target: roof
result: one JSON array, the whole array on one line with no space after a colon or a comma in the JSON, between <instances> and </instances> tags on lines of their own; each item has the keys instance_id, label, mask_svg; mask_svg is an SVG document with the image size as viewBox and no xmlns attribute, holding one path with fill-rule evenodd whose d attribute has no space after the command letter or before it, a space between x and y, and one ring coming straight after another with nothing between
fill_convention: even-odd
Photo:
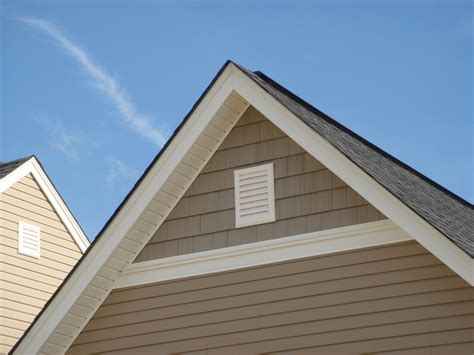
<instances>
[{"instance_id":1,"label":"roof","mask_svg":"<svg viewBox=\"0 0 474 355\"><path fill-rule=\"evenodd\" d=\"M80 303L81 297L91 297L85 293L88 287L100 284L104 282L100 275L109 260L117 260L114 253L120 252L120 259L127 258L129 265L156 231L174 204L157 204L165 211L146 233L129 233L137 223L154 215L147 212L148 204L159 195L169 178L198 138L210 124L213 117L219 117L217 110L225 106L226 100L235 92L245 105L250 103L270 119L282 125L281 129L287 134L297 131L298 138L297 143L308 148L315 157L324 157L323 163L346 178L362 196L401 226L417 240L472 285L474 284L473 238L468 232L472 214L472 205L453 194L352 132L296 96L260 72L252 72L228 60L217 74L167 142L104 226L92 244L11 351L11 353L38 352L45 346L49 349L65 349L72 342L85 324L68 328L70 332L66 336L56 332L71 310ZM89 319L114 286L104 283L96 302L83 301L91 306L87 308L81 307L85 319ZM215 152L215 147L206 152L210 156ZM118 279L123 268L115 270ZM294 120L300 120L305 123L297 126ZM222 136L215 141L222 142ZM133 238L135 246L129 243ZM54 335L54 341L47 340Z\"/></svg>"},{"instance_id":2,"label":"roof","mask_svg":"<svg viewBox=\"0 0 474 355\"><path fill-rule=\"evenodd\" d=\"M448 238L470 256L474 258L474 222L473 205L433 181L369 142L334 120L280 85L261 72L252 72L239 66L244 73L310 127L321 135L342 153L405 204Z\"/></svg>"},{"instance_id":3,"label":"roof","mask_svg":"<svg viewBox=\"0 0 474 355\"><path fill-rule=\"evenodd\" d=\"M0 179L1 179L15 170L24 163L29 160L32 156L22 158L18 159L7 162L0 162Z\"/></svg>"}]
</instances>

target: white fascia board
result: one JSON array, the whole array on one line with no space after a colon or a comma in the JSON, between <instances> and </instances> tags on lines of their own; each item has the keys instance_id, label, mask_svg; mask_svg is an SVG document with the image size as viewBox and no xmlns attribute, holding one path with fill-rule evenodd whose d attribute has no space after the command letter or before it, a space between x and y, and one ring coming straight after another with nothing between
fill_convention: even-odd
<instances>
[{"instance_id":1,"label":"white fascia board","mask_svg":"<svg viewBox=\"0 0 474 355\"><path fill-rule=\"evenodd\" d=\"M149 203L169 177L175 168L202 132L226 99L232 92L235 85L231 74L235 69L230 64L221 74L188 120L135 190L82 261L75 270L45 311L33 326L15 350L14 354L37 353L76 301L118 246L122 240Z\"/></svg>"},{"instance_id":2,"label":"white fascia board","mask_svg":"<svg viewBox=\"0 0 474 355\"><path fill-rule=\"evenodd\" d=\"M386 216L411 235L422 245L471 285L474 285L474 259L449 240L449 239L418 215L344 155L319 134L309 127L279 102L238 69L235 90L240 95L310 154L318 160Z\"/></svg>"},{"instance_id":3,"label":"white fascia board","mask_svg":"<svg viewBox=\"0 0 474 355\"><path fill-rule=\"evenodd\" d=\"M33 176L50 203L82 252L83 254L90 245L89 241L84 233L68 208L41 167L36 158L32 157L22 165L0 180L0 193L2 193L29 174Z\"/></svg>"},{"instance_id":4,"label":"white fascia board","mask_svg":"<svg viewBox=\"0 0 474 355\"><path fill-rule=\"evenodd\" d=\"M257 266L323 255L408 241L414 239L389 220L380 221L314 232L271 240L201 252L131 264L125 268L114 285L114 289L136 286L165 281Z\"/></svg>"}]
</instances>

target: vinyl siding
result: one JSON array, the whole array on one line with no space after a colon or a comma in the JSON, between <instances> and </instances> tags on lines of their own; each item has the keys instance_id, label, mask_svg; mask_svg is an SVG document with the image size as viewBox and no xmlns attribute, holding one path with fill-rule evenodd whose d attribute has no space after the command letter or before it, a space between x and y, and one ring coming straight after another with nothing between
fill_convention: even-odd
<instances>
[{"instance_id":1,"label":"vinyl siding","mask_svg":"<svg viewBox=\"0 0 474 355\"><path fill-rule=\"evenodd\" d=\"M385 219L383 215L318 161L312 157L251 106L245 113L199 175L136 260L141 261L179 255L310 232ZM276 222L235 229L234 169L274 162Z\"/></svg>"},{"instance_id":2,"label":"vinyl siding","mask_svg":"<svg viewBox=\"0 0 474 355\"><path fill-rule=\"evenodd\" d=\"M6 353L23 333L81 256L81 251L32 176L28 175L19 181L0 195L0 317L0 353ZM20 221L39 226L41 230L41 254L39 259L19 254L18 249L18 221Z\"/></svg>"},{"instance_id":3,"label":"vinyl siding","mask_svg":"<svg viewBox=\"0 0 474 355\"><path fill-rule=\"evenodd\" d=\"M359 353L434 354L449 353L472 354L474 337L474 289L415 241L251 268L112 291L69 350L70 354L88 353L159 354L352 354Z\"/></svg>"}]
</instances>

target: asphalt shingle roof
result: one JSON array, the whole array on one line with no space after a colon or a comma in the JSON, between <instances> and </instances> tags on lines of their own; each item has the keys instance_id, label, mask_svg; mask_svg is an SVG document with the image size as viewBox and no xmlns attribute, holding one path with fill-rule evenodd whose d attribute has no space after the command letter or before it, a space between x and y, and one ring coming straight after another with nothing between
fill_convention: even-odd
<instances>
[{"instance_id":1,"label":"asphalt shingle roof","mask_svg":"<svg viewBox=\"0 0 474 355\"><path fill-rule=\"evenodd\" d=\"M27 156L29 157L26 157L7 162L0 162L0 179L4 178L6 176L15 170L24 163L31 158L31 156Z\"/></svg>"},{"instance_id":2,"label":"asphalt shingle roof","mask_svg":"<svg viewBox=\"0 0 474 355\"><path fill-rule=\"evenodd\" d=\"M323 137L354 163L406 205L473 258L474 256L474 235L473 230L474 220L473 205L454 194L364 139L332 119L292 93L271 79L261 72L252 72L240 66L239 67L244 73L300 119Z\"/></svg>"}]
</instances>

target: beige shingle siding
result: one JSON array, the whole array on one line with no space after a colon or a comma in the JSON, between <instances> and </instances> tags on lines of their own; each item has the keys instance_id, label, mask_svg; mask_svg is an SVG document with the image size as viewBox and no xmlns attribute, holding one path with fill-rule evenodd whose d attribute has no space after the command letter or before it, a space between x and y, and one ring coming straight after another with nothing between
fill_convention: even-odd
<instances>
[{"instance_id":1,"label":"beige shingle siding","mask_svg":"<svg viewBox=\"0 0 474 355\"><path fill-rule=\"evenodd\" d=\"M308 154L255 109L249 108L228 136L155 235L137 258L140 261L178 255L293 235L383 219L386 218L320 163ZM235 169L270 162L274 162L276 222L235 229L234 173Z\"/></svg>"},{"instance_id":2,"label":"beige shingle siding","mask_svg":"<svg viewBox=\"0 0 474 355\"><path fill-rule=\"evenodd\" d=\"M205 354L253 354L270 353L307 354L394 352L415 348L423 354L442 346L446 349L465 349L466 343L474 341L474 290L464 281L415 241L393 245L310 258L264 266L112 291L70 349L70 353L190 354L201 350Z\"/></svg>"},{"instance_id":3,"label":"beige shingle siding","mask_svg":"<svg viewBox=\"0 0 474 355\"><path fill-rule=\"evenodd\" d=\"M0 353L6 353L16 341L41 309L63 280L82 254L79 248L32 176L28 175L0 194L0 284ZM20 221L39 226L41 230L40 255L39 259L19 254L18 249L18 221Z\"/></svg>"}]
</instances>

